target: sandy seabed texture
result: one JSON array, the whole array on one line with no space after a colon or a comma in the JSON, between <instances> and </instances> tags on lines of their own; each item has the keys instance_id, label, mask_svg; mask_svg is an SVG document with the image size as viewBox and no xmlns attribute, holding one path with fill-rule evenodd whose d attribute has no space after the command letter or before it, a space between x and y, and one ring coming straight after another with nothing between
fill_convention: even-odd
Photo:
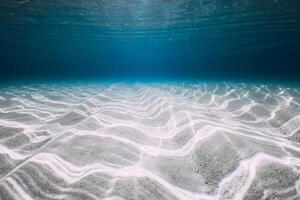
<instances>
[{"instance_id":1,"label":"sandy seabed texture","mask_svg":"<svg viewBox=\"0 0 300 200\"><path fill-rule=\"evenodd\" d=\"M300 199L300 88L274 85L215 83L183 84L175 83L161 84L87 83L67 83L63 84L27 84L1 87L0 92L0 200L46 200L87 200L91 199L116 200L167 200L174 199L195 200L218 199L222 200L243 199L249 200L264 199Z\"/></svg>"}]
</instances>

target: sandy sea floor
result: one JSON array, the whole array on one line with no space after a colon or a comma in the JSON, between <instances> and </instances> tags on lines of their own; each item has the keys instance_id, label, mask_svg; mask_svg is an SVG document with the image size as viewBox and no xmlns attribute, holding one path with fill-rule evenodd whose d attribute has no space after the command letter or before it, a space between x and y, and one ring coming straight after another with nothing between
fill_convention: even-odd
<instances>
[{"instance_id":1,"label":"sandy sea floor","mask_svg":"<svg viewBox=\"0 0 300 200\"><path fill-rule=\"evenodd\" d=\"M167 84L81 83L68 83L64 84L29 84L1 87L0 92L0 199L7 200L12 199L21 200L34 199L75 200L102 199L106 200L137 199L151 200L170 199L202 200L207 199L248 199L300 199L300 88L274 85L214 83L185 84L171 83Z\"/></svg>"}]
</instances>

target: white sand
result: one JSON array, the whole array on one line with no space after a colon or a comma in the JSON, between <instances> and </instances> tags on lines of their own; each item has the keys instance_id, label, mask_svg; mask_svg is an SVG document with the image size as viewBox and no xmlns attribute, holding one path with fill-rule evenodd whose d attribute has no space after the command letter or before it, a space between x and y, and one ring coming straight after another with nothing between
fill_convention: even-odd
<instances>
[{"instance_id":1,"label":"white sand","mask_svg":"<svg viewBox=\"0 0 300 200\"><path fill-rule=\"evenodd\" d=\"M0 199L6 200L13 199L104 199L108 200L131 199L184 199L188 200L199 199L300 199L300 89L276 86L237 84L135 84L131 85L121 84L74 84L49 85L45 84L8 87L0 89Z\"/></svg>"}]
</instances>

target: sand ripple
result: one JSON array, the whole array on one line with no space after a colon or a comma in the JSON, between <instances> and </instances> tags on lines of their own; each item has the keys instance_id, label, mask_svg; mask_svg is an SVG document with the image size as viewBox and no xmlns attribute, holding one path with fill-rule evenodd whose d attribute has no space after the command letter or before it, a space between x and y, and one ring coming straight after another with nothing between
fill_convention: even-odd
<instances>
[{"instance_id":1,"label":"sand ripple","mask_svg":"<svg viewBox=\"0 0 300 200\"><path fill-rule=\"evenodd\" d=\"M300 90L296 87L269 85L215 83L183 84L174 83L164 84L132 84L67 83L63 84L33 84L2 87L0 93L0 199L103 199L108 200L131 199L246 199L300 199Z\"/></svg>"}]
</instances>

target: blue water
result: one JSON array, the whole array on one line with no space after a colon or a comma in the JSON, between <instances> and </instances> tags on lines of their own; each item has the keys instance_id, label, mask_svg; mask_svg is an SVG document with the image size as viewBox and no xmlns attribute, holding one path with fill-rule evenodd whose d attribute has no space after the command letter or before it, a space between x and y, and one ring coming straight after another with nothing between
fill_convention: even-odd
<instances>
[{"instance_id":1,"label":"blue water","mask_svg":"<svg viewBox=\"0 0 300 200\"><path fill-rule=\"evenodd\" d=\"M300 2L296 0L257 0L253 1L241 0L214 1L210 0L158 0L154 1L146 0L56 1L27 1L16 0L12 1L0 1L0 73L2 78L56 78L117 79L150 80L154 79L239 80L274 80L297 81L300 73Z\"/></svg>"}]
</instances>

